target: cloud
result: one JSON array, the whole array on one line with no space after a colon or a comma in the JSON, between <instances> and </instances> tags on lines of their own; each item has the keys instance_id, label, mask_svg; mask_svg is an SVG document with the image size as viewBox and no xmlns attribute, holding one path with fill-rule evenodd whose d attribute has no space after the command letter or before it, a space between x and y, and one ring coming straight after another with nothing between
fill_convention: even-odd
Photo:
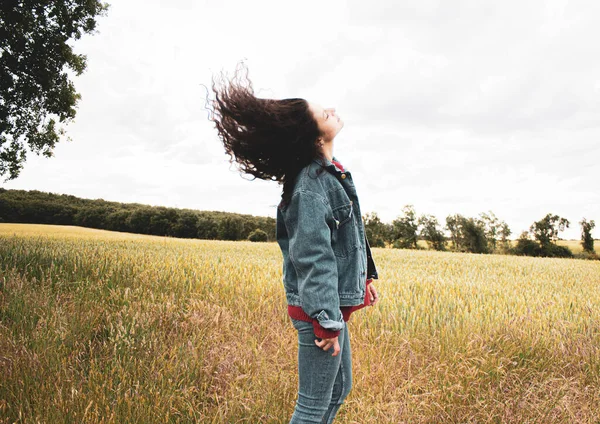
<instances>
[{"instance_id":1,"label":"cloud","mask_svg":"<svg viewBox=\"0 0 600 424\"><path fill-rule=\"evenodd\" d=\"M301 97L335 108L346 123L335 142L335 154L353 173L364 212L377 211L384 220L394 220L404 204L414 204L418 213L432 213L442 222L448 214L461 213L472 216L490 210L509 223L515 235L549 212L561 214L578 223L582 216L600 221L600 198L596 188L600 102L600 29L596 24L600 3L588 1L537 0L494 2L467 1L449 2L429 0L367 3L358 1L238 2L135 0L112 4L107 16L100 20L97 34L79 39L74 48L88 56L88 70L74 81L82 97L75 122L67 129L74 142L57 144L54 158L47 160L31 155L20 179L5 184L6 188L42 189L93 198L274 216L281 188L273 182L243 180L231 165L204 108L205 88L221 69L231 74L239 60L246 59L257 95L264 97ZM576 224L567 235L579 237Z\"/></svg>"}]
</instances>

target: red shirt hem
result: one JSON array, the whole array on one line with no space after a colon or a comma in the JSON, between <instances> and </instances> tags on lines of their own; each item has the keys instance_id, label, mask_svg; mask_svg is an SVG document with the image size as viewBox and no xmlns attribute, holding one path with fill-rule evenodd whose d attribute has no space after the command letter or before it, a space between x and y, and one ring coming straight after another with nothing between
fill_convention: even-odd
<instances>
[{"instance_id":1,"label":"red shirt hem","mask_svg":"<svg viewBox=\"0 0 600 424\"><path fill-rule=\"evenodd\" d=\"M288 315L294 319L312 323L316 338L333 338L339 335L340 331L327 330L320 325L317 319L312 318L299 306L288 305ZM369 290L366 290L363 304L354 306L346 306L340 307L344 321L348 322L352 313L367 306L371 305ZM367 279L366 283L367 285L371 283L373 279Z\"/></svg>"}]
</instances>

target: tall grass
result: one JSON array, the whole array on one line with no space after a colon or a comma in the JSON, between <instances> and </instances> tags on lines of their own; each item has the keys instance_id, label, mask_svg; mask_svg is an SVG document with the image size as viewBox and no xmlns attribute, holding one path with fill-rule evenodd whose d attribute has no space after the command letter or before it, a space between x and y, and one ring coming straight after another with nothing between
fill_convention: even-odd
<instances>
[{"instance_id":1,"label":"tall grass","mask_svg":"<svg viewBox=\"0 0 600 424\"><path fill-rule=\"evenodd\" d=\"M0 224L0 423L72 422L107 423L199 422L204 423L286 423L291 415L296 395L296 335L287 315L281 279L281 256L277 244L169 239L71 227ZM382 299L378 306L354 313L350 325L355 386L338 416L339 423L567 423L600 421L600 263L588 261L401 250L373 249L381 278L376 283Z\"/></svg>"}]
</instances>

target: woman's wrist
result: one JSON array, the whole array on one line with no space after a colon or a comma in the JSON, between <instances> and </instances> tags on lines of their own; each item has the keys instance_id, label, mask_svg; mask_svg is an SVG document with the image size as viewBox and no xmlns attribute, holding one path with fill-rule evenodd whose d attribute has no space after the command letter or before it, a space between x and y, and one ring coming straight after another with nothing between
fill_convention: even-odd
<instances>
[{"instance_id":1,"label":"woman's wrist","mask_svg":"<svg viewBox=\"0 0 600 424\"><path fill-rule=\"evenodd\" d=\"M334 331L325 329L325 328L320 325L317 319L313 319L312 323L315 336L322 339L326 339L338 337L340 333L340 330Z\"/></svg>"}]
</instances>

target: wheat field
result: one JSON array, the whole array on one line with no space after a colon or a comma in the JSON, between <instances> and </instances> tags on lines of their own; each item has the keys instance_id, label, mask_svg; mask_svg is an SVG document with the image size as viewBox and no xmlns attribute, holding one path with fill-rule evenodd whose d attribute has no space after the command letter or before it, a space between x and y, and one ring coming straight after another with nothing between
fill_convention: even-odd
<instances>
[{"instance_id":1,"label":"wheat field","mask_svg":"<svg viewBox=\"0 0 600 424\"><path fill-rule=\"evenodd\" d=\"M187 240L120 233L75 227L0 223L0 423L287 423L293 410L296 393L296 334L289 320L281 280L281 254L276 243L263 243ZM353 358L354 386L335 422L344 423L599 423L600 415L600 262L592 261L386 249L372 249L381 279L375 282L382 298L378 305L354 313L349 324Z\"/></svg>"}]
</instances>

